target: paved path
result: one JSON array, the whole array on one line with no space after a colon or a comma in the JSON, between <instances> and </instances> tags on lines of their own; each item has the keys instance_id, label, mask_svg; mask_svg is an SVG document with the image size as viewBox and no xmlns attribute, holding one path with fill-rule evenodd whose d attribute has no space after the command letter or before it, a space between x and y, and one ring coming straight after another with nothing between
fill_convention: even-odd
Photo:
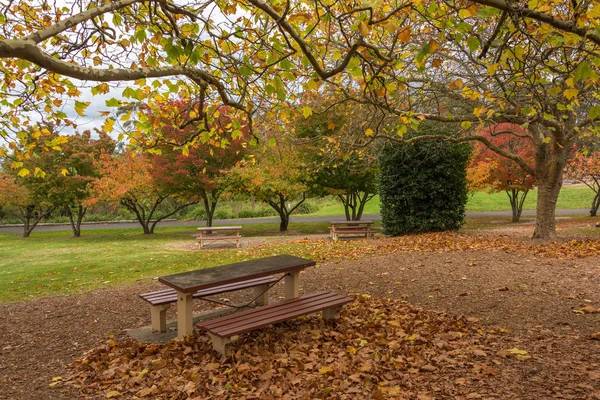
<instances>
[{"instance_id":1,"label":"paved path","mask_svg":"<svg viewBox=\"0 0 600 400\"><path fill-rule=\"evenodd\" d=\"M235 225L268 223L279 224L279 217L266 217L264 218L255 218L235 219L215 220L213 225ZM110 223L104 223L82 224L82 231L91 230L123 228L141 228L138 222L114 222ZM344 220L344 216L297 216L291 218L290 223L299 222L326 222L332 220ZM470 218L485 217L501 217L510 218L512 215L510 211L492 211L490 212L467 212L466 216ZM70 224L41 224L36 227L34 232L62 231L71 229ZM160 222L156 227L167 226L203 226L205 221L171 221ZM555 211L557 215L567 215L580 214L589 215L589 209L560 209ZM4 227L0 225L0 233L22 233L23 228L19 226ZM375 214L370 215L363 215L363 220L380 220L382 216ZM523 217L530 217L535 216L535 210L525 210L521 213Z\"/></svg>"}]
</instances>

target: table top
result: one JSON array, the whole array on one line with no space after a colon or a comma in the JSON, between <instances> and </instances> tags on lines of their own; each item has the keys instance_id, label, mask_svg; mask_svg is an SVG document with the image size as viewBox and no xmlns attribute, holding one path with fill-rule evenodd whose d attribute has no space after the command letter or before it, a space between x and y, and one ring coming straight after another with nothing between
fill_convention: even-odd
<instances>
[{"instance_id":1,"label":"table top","mask_svg":"<svg viewBox=\"0 0 600 400\"><path fill-rule=\"evenodd\" d=\"M237 230L241 230L242 226L217 226L215 227L199 227L198 226L197 231L220 231Z\"/></svg>"},{"instance_id":2,"label":"table top","mask_svg":"<svg viewBox=\"0 0 600 400\"><path fill-rule=\"evenodd\" d=\"M367 220L363 221L330 221L330 224L335 225L350 225L373 224L373 221L370 221Z\"/></svg>"},{"instance_id":3,"label":"table top","mask_svg":"<svg viewBox=\"0 0 600 400\"><path fill-rule=\"evenodd\" d=\"M316 265L316 262L312 260L289 255L278 255L209 268L165 276L159 278L159 282L185 293L193 293L198 290L260 277L302 269L306 267Z\"/></svg>"}]
</instances>

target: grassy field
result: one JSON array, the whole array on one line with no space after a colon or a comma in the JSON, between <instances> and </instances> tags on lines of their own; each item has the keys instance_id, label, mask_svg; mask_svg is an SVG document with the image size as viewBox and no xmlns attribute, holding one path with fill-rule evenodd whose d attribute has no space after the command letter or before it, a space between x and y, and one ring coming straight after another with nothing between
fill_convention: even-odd
<instances>
[{"instance_id":1,"label":"grassy field","mask_svg":"<svg viewBox=\"0 0 600 400\"><path fill-rule=\"evenodd\" d=\"M193 246L195 233L190 227L159 227L154 235L142 235L140 229L123 229L84 231L81 238L74 238L70 231L54 232L34 232L30 238L24 238L14 234L0 234L0 303L57 294L67 294L115 284L141 280L148 281L157 276L244 260L283 252L310 257L304 246L284 244L256 249L230 249L207 251L185 251ZM559 202L559 208L588 208L594 193L584 186L563 188ZM491 195L479 193L470 198L468 211L506 210L510 207L504 193ZM328 222L317 223L291 223L290 230L283 235L298 235L315 233L326 234ZM248 224L244 226L244 236L280 236L277 223L269 224ZM336 202L332 202L313 215L343 215L343 210ZM378 198L367 204L365 214L379 213ZM479 222L468 221L465 230L482 229ZM535 208L536 191L529 196L526 208Z\"/></svg>"},{"instance_id":2,"label":"grassy field","mask_svg":"<svg viewBox=\"0 0 600 400\"><path fill-rule=\"evenodd\" d=\"M80 238L74 238L70 231L52 232L35 232L29 239L13 234L0 234L0 303L55 294L65 294L120 283L152 278L162 275L239 261L250 258L271 255L273 250L268 248L253 250L251 254L246 250L230 249L206 251L187 251L195 242L195 232L190 227L158 227L154 235L143 235L140 229L115 229L84 231ZM328 222L292 224L284 235L297 235L327 232ZM244 226L244 237L261 236L281 236L277 224L254 224ZM302 255L301 251L288 246L285 251L292 254Z\"/></svg>"},{"instance_id":3,"label":"grassy field","mask_svg":"<svg viewBox=\"0 0 600 400\"><path fill-rule=\"evenodd\" d=\"M557 208L562 209L581 209L590 207L595 193L585 185L571 185L562 188L558 201ZM484 211L510 211L511 209L508 197L505 192L488 194L484 192L478 192L470 195L466 209L473 212ZM343 206L338 202L332 201L328 203L317 212L309 215L319 216L344 215L344 211ZM364 214L378 214L380 208L379 201L379 197L375 196L372 200L367 203L365 207ZM524 205L524 210L534 210L536 206L537 196L537 190L533 190L529 192Z\"/></svg>"}]
</instances>

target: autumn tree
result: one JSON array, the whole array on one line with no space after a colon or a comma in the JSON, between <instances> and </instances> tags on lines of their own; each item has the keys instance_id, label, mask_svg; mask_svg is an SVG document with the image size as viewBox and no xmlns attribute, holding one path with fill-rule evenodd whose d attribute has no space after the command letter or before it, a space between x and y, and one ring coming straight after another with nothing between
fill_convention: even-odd
<instances>
[{"instance_id":1,"label":"autumn tree","mask_svg":"<svg viewBox=\"0 0 600 400\"><path fill-rule=\"evenodd\" d=\"M198 134L198 129L202 130L205 126L192 123L182 128L176 122L182 115L190 112L189 103L179 100L169 102L167 107L163 108L161 114L155 113L149 114L147 118L166 141L157 147L157 151L151 156L151 173L155 182L163 189L182 194L187 194L192 198L201 196L206 215L206 226L212 226L214 214L220 197L228 187L228 180L224 178L228 170L244 157L246 153L244 144L248 132L247 125L231 118L229 107L222 107L214 112L214 121L209 130L205 134L209 135L205 144L197 142L192 143L187 139ZM178 143L185 143L183 150L178 147ZM211 135L210 131L217 132Z\"/></svg>"},{"instance_id":2,"label":"autumn tree","mask_svg":"<svg viewBox=\"0 0 600 400\"><path fill-rule=\"evenodd\" d=\"M276 211L280 218L280 231L286 231L289 224L290 215L305 201L309 187L307 183L307 172L306 167L303 163L299 149L291 141L279 140L276 144L267 142L257 147L251 157L230 170L228 177L233 189L239 193L253 196L257 199L266 203Z\"/></svg>"},{"instance_id":3,"label":"autumn tree","mask_svg":"<svg viewBox=\"0 0 600 400\"><path fill-rule=\"evenodd\" d=\"M471 190L483 190L489 193L505 192L508 196L512 211L512 222L518 222L523 209L523 205L529 191L534 185L534 177L525 171L514 161L501 156L482 143L478 142L469 166L467 170ZM484 128L480 134L500 149L517 155L532 166L534 161L534 148L532 144L524 139L527 134L520 126L514 126L510 124L502 123ZM513 133L522 136L517 138Z\"/></svg>"},{"instance_id":4,"label":"autumn tree","mask_svg":"<svg viewBox=\"0 0 600 400\"><path fill-rule=\"evenodd\" d=\"M31 191L24 181L18 177L13 171L8 171L4 168L0 172L0 204L5 211L15 210L17 215L23 220L23 237L29 237L36 226L54 210L55 206L49 202L44 194L35 190Z\"/></svg>"},{"instance_id":5,"label":"autumn tree","mask_svg":"<svg viewBox=\"0 0 600 400\"><path fill-rule=\"evenodd\" d=\"M326 111L319 114L312 112L313 103L320 102L321 98L310 101L305 101L303 109L306 114L298 117L295 124L295 131L298 142L302 147L304 156L311 175L311 191L317 195L333 195L343 204L346 218L348 221L361 219L366 203L377 194L377 183L378 163L376 155L377 146L361 147L356 141L349 144L347 139L352 137L364 139L362 133L373 123L380 123L381 121L368 121L361 117L369 113L363 113L364 107L352 107L351 103L333 104ZM304 107L312 107L309 116ZM360 134L356 135L357 130Z\"/></svg>"},{"instance_id":6,"label":"autumn tree","mask_svg":"<svg viewBox=\"0 0 600 400\"><path fill-rule=\"evenodd\" d=\"M596 150L589 154L577 153L569 162L567 166L567 178L579 181L583 183L595 193L590 209L590 216L595 217L597 214L598 209L600 206L600 151Z\"/></svg>"},{"instance_id":7,"label":"autumn tree","mask_svg":"<svg viewBox=\"0 0 600 400\"><path fill-rule=\"evenodd\" d=\"M128 210L133 213L142 227L145 234L152 234L157 224L162 220L171 216L190 205L200 202L200 196L191 197L178 193L156 180L157 176L151 173L151 166L148 159L148 155L135 153L130 150L123 153L114 155L102 154L98 162L100 167L104 172L102 176L94 180L92 184L92 197L88 203L92 205L101 200L118 202ZM163 169L164 174L170 174L171 170ZM167 211L163 212L161 207L166 207ZM166 205L171 200L174 204Z\"/></svg>"}]
</instances>

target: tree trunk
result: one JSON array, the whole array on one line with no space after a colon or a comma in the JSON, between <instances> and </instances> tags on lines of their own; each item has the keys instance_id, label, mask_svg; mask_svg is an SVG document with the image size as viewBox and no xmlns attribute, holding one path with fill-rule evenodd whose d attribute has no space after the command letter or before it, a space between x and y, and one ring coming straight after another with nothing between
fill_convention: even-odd
<instances>
[{"instance_id":1,"label":"tree trunk","mask_svg":"<svg viewBox=\"0 0 600 400\"><path fill-rule=\"evenodd\" d=\"M284 208L283 210L279 212L280 220L280 232L287 231L289 223L289 216L286 212Z\"/></svg>"},{"instance_id":2,"label":"tree trunk","mask_svg":"<svg viewBox=\"0 0 600 400\"><path fill-rule=\"evenodd\" d=\"M69 206L63 207L68 216L72 229L73 233L75 237L81 237L81 226L82 220L87 210L87 207L83 207L82 205L78 205L77 217L75 219L71 209Z\"/></svg>"},{"instance_id":3,"label":"tree trunk","mask_svg":"<svg viewBox=\"0 0 600 400\"><path fill-rule=\"evenodd\" d=\"M519 222L522 212L524 204L528 191L521 191L517 189L512 189L510 192L506 191L510 201L512 212L512 222L514 223Z\"/></svg>"},{"instance_id":4,"label":"tree trunk","mask_svg":"<svg viewBox=\"0 0 600 400\"><path fill-rule=\"evenodd\" d=\"M560 192L562 182L558 182L553 185L545 181L542 185L538 184L538 196L536 210L536 223L535 230L532 237L538 239L552 239L556 238L556 227L555 214L557 199Z\"/></svg>"},{"instance_id":5,"label":"tree trunk","mask_svg":"<svg viewBox=\"0 0 600 400\"><path fill-rule=\"evenodd\" d=\"M597 191L595 194L590 211L590 216L595 217L597 214L598 209L600 205L600 191Z\"/></svg>"}]
</instances>

